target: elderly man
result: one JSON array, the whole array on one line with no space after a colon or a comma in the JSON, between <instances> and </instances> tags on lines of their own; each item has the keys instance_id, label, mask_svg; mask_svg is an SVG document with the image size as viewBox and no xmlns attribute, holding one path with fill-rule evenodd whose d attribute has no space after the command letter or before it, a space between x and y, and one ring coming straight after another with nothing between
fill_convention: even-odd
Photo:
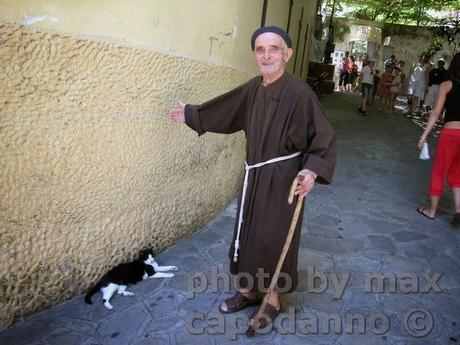
<instances>
[{"instance_id":1,"label":"elderly man","mask_svg":"<svg viewBox=\"0 0 460 345\"><path fill-rule=\"evenodd\" d=\"M188 105L171 109L169 115L173 122L185 123L200 135L208 131L228 134L243 130L246 135L246 172L242 192L239 199L233 240L229 252L231 274L243 273L253 279L240 279L240 290L231 298L225 300L219 308L222 313L231 313L257 303L256 288L260 286L267 287L281 253L295 208L286 202L291 183L297 175L303 176L296 189L296 194L306 196L312 188L315 181L328 185L331 181L336 159L336 145L334 132L325 117L321 106L316 96L306 84L284 72L286 64L292 56L291 40L284 30L274 26L258 28L252 36L251 47L262 76L258 76L228 92L200 105ZM277 289L269 297L265 315L273 319L279 313L280 307L278 292L291 292L297 287L297 262L301 223L299 222L283 266Z\"/></svg>"}]
</instances>

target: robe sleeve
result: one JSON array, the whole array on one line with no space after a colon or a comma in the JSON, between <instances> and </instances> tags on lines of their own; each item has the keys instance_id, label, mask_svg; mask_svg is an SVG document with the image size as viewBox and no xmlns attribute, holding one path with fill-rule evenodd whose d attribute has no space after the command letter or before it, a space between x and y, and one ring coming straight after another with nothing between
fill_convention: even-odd
<instances>
[{"instance_id":1,"label":"robe sleeve","mask_svg":"<svg viewBox=\"0 0 460 345\"><path fill-rule=\"evenodd\" d=\"M337 151L335 134L333 130L325 116L322 106L314 93L308 88L305 93L299 96L294 108L293 124L291 123L288 135L290 140L298 149L304 153L302 164L304 169L308 169L317 174L317 182L324 184L331 184L336 161L336 155Z\"/></svg>"},{"instance_id":2,"label":"robe sleeve","mask_svg":"<svg viewBox=\"0 0 460 345\"><path fill-rule=\"evenodd\" d=\"M188 126L197 132L200 137L206 132L210 132L228 134L244 129L248 94L248 82L228 92L200 105L193 105L187 104L185 108L185 121Z\"/></svg>"}]
</instances>

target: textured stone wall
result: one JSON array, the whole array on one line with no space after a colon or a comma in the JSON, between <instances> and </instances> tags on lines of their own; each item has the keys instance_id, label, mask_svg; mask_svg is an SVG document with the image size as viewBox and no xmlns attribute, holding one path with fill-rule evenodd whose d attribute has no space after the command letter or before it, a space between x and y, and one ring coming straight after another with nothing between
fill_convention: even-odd
<instances>
[{"instance_id":1,"label":"textured stone wall","mask_svg":"<svg viewBox=\"0 0 460 345\"><path fill-rule=\"evenodd\" d=\"M394 54L398 60L404 60L406 64L403 71L407 74L410 74L411 66L418 61L420 55L427 50L431 42L431 31L426 27L419 27L408 25L385 24L369 21L351 19L347 21L350 23L350 32L345 35L342 42L336 42L335 51L350 51L352 41L368 41L376 44L376 50L374 56L376 60L376 68L383 72L384 68L384 61ZM453 55L453 46L449 46L445 41L443 46L431 59L433 63L432 67L436 67L437 60L442 57L446 60L446 69ZM336 65L335 79L338 79L338 65ZM460 40L460 33L457 38Z\"/></svg>"},{"instance_id":2,"label":"textured stone wall","mask_svg":"<svg viewBox=\"0 0 460 345\"><path fill-rule=\"evenodd\" d=\"M169 123L166 112L176 101L201 102L223 92L248 79L248 75L232 68L219 66L199 61L107 42L73 38L12 25L0 25L0 328L10 324L14 319L54 304L83 291L113 264L132 258L142 247L151 246L158 251L163 249L207 221L233 197L239 186L244 153L243 134L228 136L208 134L201 138L186 127Z\"/></svg>"},{"instance_id":3,"label":"textured stone wall","mask_svg":"<svg viewBox=\"0 0 460 345\"><path fill-rule=\"evenodd\" d=\"M413 63L417 62L421 54L426 51L431 41L431 36L429 30L414 30L414 34L394 34L388 37L387 38L388 44L383 46L382 51L382 57L381 66L383 65L383 61L393 54L399 59L406 61L406 73L409 73L410 67ZM446 60L446 68L447 68L453 55L453 46L449 46L445 43L442 49L433 56L431 60L435 65L432 67L437 67L436 63L438 59L442 57ZM458 35L458 40L460 40L460 35Z\"/></svg>"}]
</instances>

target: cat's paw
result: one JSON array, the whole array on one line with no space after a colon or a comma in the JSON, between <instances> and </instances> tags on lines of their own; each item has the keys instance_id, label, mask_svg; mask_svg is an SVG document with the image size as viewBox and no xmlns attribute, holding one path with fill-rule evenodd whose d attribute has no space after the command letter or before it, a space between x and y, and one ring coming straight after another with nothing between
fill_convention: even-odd
<instances>
[{"instance_id":1,"label":"cat's paw","mask_svg":"<svg viewBox=\"0 0 460 345\"><path fill-rule=\"evenodd\" d=\"M134 296L134 293L127 291L125 291L121 293L123 294L121 295L126 296Z\"/></svg>"},{"instance_id":2,"label":"cat's paw","mask_svg":"<svg viewBox=\"0 0 460 345\"><path fill-rule=\"evenodd\" d=\"M166 278L170 278L174 277L174 273L165 273L164 277Z\"/></svg>"},{"instance_id":3,"label":"cat's paw","mask_svg":"<svg viewBox=\"0 0 460 345\"><path fill-rule=\"evenodd\" d=\"M113 308L113 307L109 302L105 302L104 305L108 310L112 310Z\"/></svg>"},{"instance_id":4,"label":"cat's paw","mask_svg":"<svg viewBox=\"0 0 460 345\"><path fill-rule=\"evenodd\" d=\"M179 268L176 266L171 266L171 271L179 271Z\"/></svg>"}]
</instances>

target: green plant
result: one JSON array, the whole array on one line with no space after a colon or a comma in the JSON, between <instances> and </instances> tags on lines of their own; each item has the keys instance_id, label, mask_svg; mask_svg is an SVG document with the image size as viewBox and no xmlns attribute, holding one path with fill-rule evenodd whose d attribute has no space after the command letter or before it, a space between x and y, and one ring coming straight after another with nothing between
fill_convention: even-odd
<instances>
[{"instance_id":1,"label":"green plant","mask_svg":"<svg viewBox=\"0 0 460 345\"><path fill-rule=\"evenodd\" d=\"M335 42L339 42L343 41L346 34L351 32L350 31L350 25L346 20L342 20L339 18L334 18L333 25L333 38ZM327 18L325 22L325 26L327 27L329 26L330 18Z\"/></svg>"},{"instance_id":2,"label":"green plant","mask_svg":"<svg viewBox=\"0 0 460 345\"><path fill-rule=\"evenodd\" d=\"M342 4L354 8L347 16L354 18L366 18L370 20L385 23L421 25L432 25L436 20L433 11L442 11L460 9L460 0L413 0L409 1L405 0L342 0Z\"/></svg>"},{"instance_id":3,"label":"green plant","mask_svg":"<svg viewBox=\"0 0 460 345\"><path fill-rule=\"evenodd\" d=\"M365 41L355 41L354 46L355 50L354 54L358 56L360 56L366 53L367 53L367 42Z\"/></svg>"},{"instance_id":4,"label":"green plant","mask_svg":"<svg viewBox=\"0 0 460 345\"><path fill-rule=\"evenodd\" d=\"M460 21L457 19L443 18L438 21L438 25L431 28L432 36L431 42L428 48L428 52L432 55L439 51L443 48L445 42L450 47L452 47L452 57L456 52L459 44L460 36Z\"/></svg>"},{"instance_id":5,"label":"green plant","mask_svg":"<svg viewBox=\"0 0 460 345\"><path fill-rule=\"evenodd\" d=\"M349 24L344 21L338 19L337 18L333 24L334 26L334 40L337 41L343 41L346 34L350 33L350 28Z\"/></svg>"}]
</instances>

